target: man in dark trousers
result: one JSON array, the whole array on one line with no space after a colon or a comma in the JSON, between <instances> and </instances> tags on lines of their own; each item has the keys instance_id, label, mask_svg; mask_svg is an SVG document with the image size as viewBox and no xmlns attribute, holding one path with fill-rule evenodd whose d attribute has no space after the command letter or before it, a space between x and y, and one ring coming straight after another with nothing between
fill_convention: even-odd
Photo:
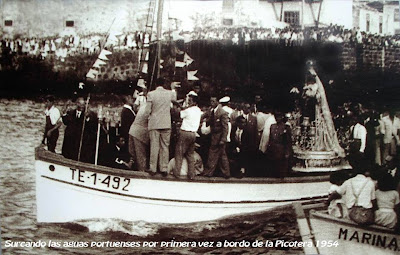
<instances>
[{"instance_id":1,"label":"man in dark trousers","mask_svg":"<svg viewBox=\"0 0 400 255\"><path fill-rule=\"evenodd\" d=\"M213 176L216 169L218 162L220 167L222 174L224 178L229 178L230 174L229 163L226 152L226 146L228 130L228 124L229 120L228 113L222 109L222 105L218 103L217 97L213 96L210 100L210 103L212 108L210 114L209 112L210 117L208 123L211 129L211 145L209 150L209 154L207 163L207 167L202 175L207 176Z\"/></svg>"},{"instance_id":2,"label":"man in dark trousers","mask_svg":"<svg viewBox=\"0 0 400 255\"><path fill-rule=\"evenodd\" d=\"M238 116L235 121L235 125L231 133L231 140L230 147L228 150L231 166L231 175L240 178L244 176L245 174L248 175L249 166L253 163L251 157L252 157L250 147L251 145L249 137L249 133L246 127L246 119L242 116Z\"/></svg>"},{"instance_id":3,"label":"man in dark trousers","mask_svg":"<svg viewBox=\"0 0 400 255\"><path fill-rule=\"evenodd\" d=\"M46 142L49 151L54 152L56 147L57 142L59 135L59 128L62 124L60 111L54 105L54 97L52 96L48 96L50 97L47 97L45 114L46 118L46 122L44 134L42 143L45 144Z\"/></svg>"},{"instance_id":4,"label":"man in dark trousers","mask_svg":"<svg viewBox=\"0 0 400 255\"><path fill-rule=\"evenodd\" d=\"M258 149L258 136L257 117L251 113L251 109L252 109L251 105L249 103L245 103L242 110L243 110L243 117L246 121L245 127L244 128L248 137L246 147L247 147L248 155L252 156L246 160L253 162L254 162L256 153L257 153ZM247 167L247 173L245 173L249 176L258 176L259 174L254 167Z\"/></svg>"},{"instance_id":5,"label":"man in dark trousers","mask_svg":"<svg viewBox=\"0 0 400 255\"><path fill-rule=\"evenodd\" d=\"M85 112L85 100L81 97L79 97L76 102L76 109L67 111L67 113L62 117L62 121L66 126L64 133L64 139L62 149L62 155L66 158L78 160L79 156L79 149L81 146L81 151L80 160L84 162L92 163L94 162L95 148L96 142L97 122L97 118L96 114L90 111ZM84 133L82 139L82 144L80 147L83 125L85 120L85 126Z\"/></svg>"}]
</instances>

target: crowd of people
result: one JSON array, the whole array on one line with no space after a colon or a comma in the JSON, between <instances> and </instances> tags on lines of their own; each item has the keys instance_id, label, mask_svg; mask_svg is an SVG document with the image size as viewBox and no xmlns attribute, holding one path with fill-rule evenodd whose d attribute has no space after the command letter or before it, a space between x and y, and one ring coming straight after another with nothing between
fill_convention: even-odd
<instances>
[{"instance_id":1,"label":"crowd of people","mask_svg":"<svg viewBox=\"0 0 400 255\"><path fill-rule=\"evenodd\" d=\"M156 90L148 92L143 82L139 82L138 91L132 96L124 96L124 105L113 124L101 111L95 112L85 108L85 102L83 98L78 99L75 106L68 105L61 113L51 102L48 103L46 113L47 119L43 142L47 141L48 149L54 152L58 136L58 130L62 123L66 126L62 150L62 154L67 158L94 163L97 154L99 164L120 168L166 174L170 172L176 176L185 175L192 179L197 173L208 176L237 177L284 177L288 175L293 163L293 147L299 146L297 137L303 133L291 132L302 126L307 119L313 125L315 117L314 106L302 107L300 114L295 112L286 114L272 109L259 94L255 95L253 102L232 102L229 96L217 97L207 91L207 82L194 83L191 91L182 99L177 100L179 87L160 78ZM376 109L368 110L357 104L352 105L345 104L338 113L332 116L339 134L340 146L345 148L347 160L351 163L365 161L371 166L385 166L390 158L398 160L397 152L400 141L400 121L393 110L383 111L379 114ZM98 124L101 128L97 140ZM96 139L99 144L96 154ZM312 84L316 79L309 79ZM265 165L271 166L266 169Z\"/></svg>"},{"instance_id":2,"label":"crowd of people","mask_svg":"<svg viewBox=\"0 0 400 255\"><path fill-rule=\"evenodd\" d=\"M247 44L251 41L258 40L265 40L274 42L282 45L289 46L303 45L304 43L315 42L345 43L381 46L399 46L399 41L396 37L367 33L355 28L353 29L346 29L342 26L332 25L316 28L308 27L304 29L290 27L280 28L253 28L241 27L243 28L220 27L199 29L192 32L182 32L182 38L188 40L226 40L230 41L235 45L243 45Z\"/></svg>"},{"instance_id":3,"label":"crowd of people","mask_svg":"<svg viewBox=\"0 0 400 255\"><path fill-rule=\"evenodd\" d=\"M400 217L399 182L399 177L397 159L390 157L384 165L379 167L375 167L369 164L368 165L357 162L353 162L353 172L336 172L331 175L330 181L332 185L329 191L328 210L329 214L338 218L350 219L359 224L364 225L374 224L400 231L398 218Z\"/></svg>"},{"instance_id":4,"label":"crowd of people","mask_svg":"<svg viewBox=\"0 0 400 255\"><path fill-rule=\"evenodd\" d=\"M43 140L49 151L55 152L60 126L65 125L62 155L66 158L128 170L146 172L151 176L159 175L192 180L198 176L232 178L255 177L271 177L282 178L290 174L293 161L293 147L296 139L292 132L294 114L285 114L277 110L272 111L260 95L256 95L252 103L244 102L231 102L230 96L217 97L213 94L209 94L201 82L193 84L189 93L181 99L177 99L179 85L160 78L156 82L156 88L148 93L144 82L139 82L136 93L132 96L124 96L119 125L109 126L101 111L94 113L82 97L77 99L75 105L67 105L61 112L54 104L54 98L49 98L46 105L46 122ZM340 218L348 218L360 224L376 224L398 230L400 175L399 170L400 120L395 111L389 110L380 112L363 108L360 104L343 105L344 116L339 112L333 117L336 123L340 122L347 129L346 157L353 169L333 173L330 180L332 184L328 201L330 214ZM311 77L307 79L306 87L317 80Z\"/></svg>"},{"instance_id":5,"label":"crowd of people","mask_svg":"<svg viewBox=\"0 0 400 255\"><path fill-rule=\"evenodd\" d=\"M346 29L341 26L335 25L330 25L326 27L312 28L313 27L303 29L290 27L278 28L273 27L269 28L227 27L216 27L198 28L193 31L176 31L173 33L165 32L162 39L183 40L187 42L193 40L214 40L227 41L235 45L246 45L251 41L260 40L264 40L273 42L288 46L302 45L309 42L320 42L343 43L370 45L392 47L396 47L400 45L400 40L393 36L385 36L377 34L366 33L357 29ZM155 33L151 34L141 31L124 33L107 37L105 34L71 35L46 37L41 38L37 37L1 38L0 43L2 54L14 54L27 55L44 59L47 58L53 58L63 60L68 56L72 56L78 54L91 54L99 51L102 43L107 39L107 47L112 50L127 49L140 49L148 46L152 39L156 38Z\"/></svg>"},{"instance_id":6,"label":"crowd of people","mask_svg":"<svg viewBox=\"0 0 400 255\"><path fill-rule=\"evenodd\" d=\"M338 172L331 175L331 181L329 213L335 217L351 219L357 223L365 225L371 224L375 224L390 228L399 231L398 217L400 217L400 202L399 198L400 184L399 162L400 130L400 120L397 114L394 110L384 110L380 112L376 109L365 109L359 104L352 105L345 103L336 116L336 122L347 127L347 142L348 160L352 167L353 171Z\"/></svg>"},{"instance_id":7,"label":"crowd of people","mask_svg":"<svg viewBox=\"0 0 400 255\"><path fill-rule=\"evenodd\" d=\"M234 177L259 177L263 176L280 177L288 176L291 166L292 151L291 129L287 122L287 117L281 112L273 113L261 103L262 99L258 94L253 104L244 102L233 104L228 96L218 97L209 94L202 89L201 83L196 83L184 99L177 100L176 91L162 79L158 79L156 89L147 93L146 88L138 87L141 91L134 96L126 96L121 114L120 125L110 126L101 113L85 109L85 102L83 98L77 98L75 105L68 105L60 112L51 100L47 103L46 113L47 119L43 142L47 144L49 151L55 152L59 126L64 124L65 128L62 152L63 157L90 163L98 162L103 165L130 170L146 171L151 175L160 174L165 176L170 173L177 178L185 177L192 179L199 175L207 176ZM264 165L272 165L273 167L266 169ZM99 126L100 127L99 140L97 134Z\"/></svg>"}]
</instances>

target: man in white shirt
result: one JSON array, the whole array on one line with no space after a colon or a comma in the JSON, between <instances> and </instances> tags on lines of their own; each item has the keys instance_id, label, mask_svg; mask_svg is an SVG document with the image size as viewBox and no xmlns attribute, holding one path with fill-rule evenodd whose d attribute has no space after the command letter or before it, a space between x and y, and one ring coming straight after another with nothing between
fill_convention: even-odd
<instances>
[{"instance_id":1,"label":"man in white shirt","mask_svg":"<svg viewBox=\"0 0 400 255\"><path fill-rule=\"evenodd\" d=\"M59 135L59 128L62 124L60 111L54 106L54 97L50 96L47 98L45 114L46 118L46 122L44 134L42 142L44 144L46 143L49 151L54 152L56 147L57 142Z\"/></svg>"},{"instance_id":2,"label":"man in white shirt","mask_svg":"<svg viewBox=\"0 0 400 255\"><path fill-rule=\"evenodd\" d=\"M384 161L388 156L396 156L397 148L400 144L400 139L399 135L400 129L400 122L399 118L395 116L395 111L391 110L388 115L383 117L382 119L383 125L383 133L384 135L383 140L384 146L383 157Z\"/></svg>"},{"instance_id":3,"label":"man in white shirt","mask_svg":"<svg viewBox=\"0 0 400 255\"><path fill-rule=\"evenodd\" d=\"M373 181L365 176L365 171L361 168L356 167L358 166L353 166L356 170L356 176L346 181L338 188L336 192L333 192L328 199L328 203L332 200L343 196L346 206L349 210L349 214L351 219L352 212L351 211L357 206L372 210L372 211L377 208L375 193L375 185ZM371 222L367 222L364 224L370 224L374 222L372 217Z\"/></svg>"},{"instance_id":4,"label":"man in white shirt","mask_svg":"<svg viewBox=\"0 0 400 255\"><path fill-rule=\"evenodd\" d=\"M188 163L188 171L187 178L192 179L196 176L195 169L195 164L194 153L195 149L196 133L199 129L202 112L200 108L197 105L197 94L193 94L188 97L188 101L189 107L185 109L180 112L180 116L182 119L182 124L180 129L180 133L177 142L175 152L175 166L173 174L176 178L179 178L181 168L182 166L183 158L185 155Z\"/></svg>"},{"instance_id":5,"label":"man in white shirt","mask_svg":"<svg viewBox=\"0 0 400 255\"><path fill-rule=\"evenodd\" d=\"M366 146L366 142L367 132L365 126L363 125L363 121L361 117L355 117L352 121L352 125L350 128L350 143L348 159L349 159L349 163L352 165L355 163L363 163L364 161L364 153Z\"/></svg>"}]
</instances>

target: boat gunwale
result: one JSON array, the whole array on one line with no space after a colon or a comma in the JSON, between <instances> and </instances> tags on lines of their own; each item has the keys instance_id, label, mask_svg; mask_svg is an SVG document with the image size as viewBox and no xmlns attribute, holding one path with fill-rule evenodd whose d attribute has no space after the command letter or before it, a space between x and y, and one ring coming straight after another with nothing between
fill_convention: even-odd
<instances>
[{"instance_id":1,"label":"boat gunwale","mask_svg":"<svg viewBox=\"0 0 400 255\"><path fill-rule=\"evenodd\" d=\"M55 154L44 149L43 145L35 148L35 159L68 167L74 167L78 169L84 168L85 170L108 174L117 175L132 178L166 181L198 183L225 183L229 184L233 183L244 184L268 184L291 183L304 183L325 182L329 181L329 172L324 172L319 175L309 176L299 176L280 178L256 177L245 177L240 179L232 177L229 180L221 177L206 177L198 176L193 180L189 180L184 176L178 179L171 176L166 177L158 176L150 176L148 173L136 171L118 169L105 166L91 164L68 159L59 154Z\"/></svg>"},{"instance_id":2,"label":"boat gunwale","mask_svg":"<svg viewBox=\"0 0 400 255\"><path fill-rule=\"evenodd\" d=\"M354 222L349 219L338 218L327 214L325 209L324 211L310 210L309 215L310 220L313 218L326 221L333 222L333 223L348 226L355 228L358 228L367 231L372 231L384 233L393 235L400 236L399 234L394 232L395 231L378 225L372 224L374 225L365 226L358 224Z\"/></svg>"}]
</instances>

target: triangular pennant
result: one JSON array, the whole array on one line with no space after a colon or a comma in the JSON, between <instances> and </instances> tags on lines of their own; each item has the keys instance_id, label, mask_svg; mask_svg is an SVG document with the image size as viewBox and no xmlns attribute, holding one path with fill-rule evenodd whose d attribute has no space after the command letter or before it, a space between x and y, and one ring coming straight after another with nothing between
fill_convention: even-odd
<instances>
[{"instance_id":1,"label":"triangular pennant","mask_svg":"<svg viewBox=\"0 0 400 255\"><path fill-rule=\"evenodd\" d=\"M161 64L165 61L161 59L160 62L160 69L163 69L163 65Z\"/></svg>"},{"instance_id":2,"label":"triangular pennant","mask_svg":"<svg viewBox=\"0 0 400 255\"><path fill-rule=\"evenodd\" d=\"M148 65L149 64L145 63L143 65L142 71L143 73L147 73L148 71Z\"/></svg>"},{"instance_id":3,"label":"triangular pennant","mask_svg":"<svg viewBox=\"0 0 400 255\"><path fill-rule=\"evenodd\" d=\"M92 69L90 69L86 76L88 78L90 78L95 79L98 72L96 70Z\"/></svg>"},{"instance_id":4,"label":"triangular pennant","mask_svg":"<svg viewBox=\"0 0 400 255\"><path fill-rule=\"evenodd\" d=\"M299 94L300 92L298 88L297 87L293 87L290 91L290 93Z\"/></svg>"},{"instance_id":5,"label":"triangular pennant","mask_svg":"<svg viewBox=\"0 0 400 255\"><path fill-rule=\"evenodd\" d=\"M98 57L98 59L104 60L108 60L108 59L104 53L102 52L101 52Z\"/></svg>"},{"instance_id":6,"label":"triangular pennant","mask_svg":"<svg viewBox=\"0 0 400 255\"><path fill-rule=\"evenodd\" d=\"M102 59L97 59L93 65L93 67L95 67L99 68L101 64L102 65L105 65L107 63L101 60Z\"/></svg>"},{"instance_id":7,"label":"triangular pennant","mask_svg":"<svg viewBox=\"0 0 400 255\"><path fill-rule=\"evenodd\" d=\"M177 61L175 61L175 67L180 67L181 68L185 66L186 65L185 62Z\"/></svg>"},{"instance_id":8,"label":"triangular pennant","mask_svg":"<svg viewBox=\"0 0 400 255\"><path fill-rule=\"evenodd\" d=\"M198 80L200 79L195 76L198 71L199 70L194 70L196 71L187 71L187 79L190 80Z\"/></svg>"},{"instance_id":9,"label":"triangular pennant","mask_svg":"<svg viewBox=\"0 0 400 255\"><path fill-rule=\"evenodd\" d=\"M83 89L85 84L83 82L79 82L78 88L81 89Z\"/></svg>"},{"instance_id":10,"label":"triangular pennant","mask_svg":"<svg viewBox=\"0 0 400 255\"><path fill-rule=\"evenodd\" d=\"M194 60L186 53L184 55L184 62L187 64L185 65L190 65Z\"/></svg>"},{"instance_id":11,"label":"triangular pennant","mask_svg":"<svg viewBox=\"0 0 400 255\"><path fill-rule=\"evenodd\" d=\"M105 49L104 48L101 52L105 55L109 55L113 53L112 52Z\"/></svg>"}]
</instances>

